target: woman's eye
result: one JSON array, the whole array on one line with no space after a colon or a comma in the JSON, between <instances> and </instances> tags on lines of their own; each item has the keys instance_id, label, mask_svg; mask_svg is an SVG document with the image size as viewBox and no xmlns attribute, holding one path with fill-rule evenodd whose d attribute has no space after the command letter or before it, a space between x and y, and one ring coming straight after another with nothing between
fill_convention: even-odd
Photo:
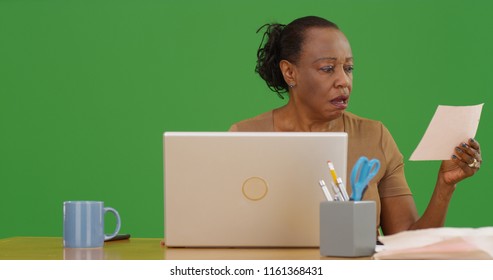
<instances>
[{"instance_id":1,"label":"woman's eye","mask_svg":"<svg viewBox=\"0 0 493 280\"><path fill-rule=\"evenodd\" d=\"M353 65L349 65L344 67L346 73L352 73L354 69L354 66Z\"/></svg>"},{"instance_id":2,"label":"woman's eye","mask_svg":"<svg viewBox=\"0 0 493 280\"><path fill-rule=\"evenodd\" d=\"M321 70L325 72L330 73L334 71L334 66L325 66L320 69Z\"/></svg>"}]
</instances>

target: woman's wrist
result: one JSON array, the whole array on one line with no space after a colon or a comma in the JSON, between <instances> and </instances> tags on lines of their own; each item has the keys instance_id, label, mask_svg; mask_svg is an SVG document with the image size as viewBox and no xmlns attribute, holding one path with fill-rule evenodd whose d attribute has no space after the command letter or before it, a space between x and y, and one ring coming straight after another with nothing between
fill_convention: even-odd
<instances>
[{"instance_id":1,"label":"woman's wrist","mask_svg":"<svg viewBox=\"0 0 493 280\"><path fill-rule=\"evenodd\" d=\"M450 201L454 192L456 188L456 184L450 184L445 182L439 177L436 184L435 189L435 193L441 201L446 201L446 202Z\"/></svg>"}]
</instances>

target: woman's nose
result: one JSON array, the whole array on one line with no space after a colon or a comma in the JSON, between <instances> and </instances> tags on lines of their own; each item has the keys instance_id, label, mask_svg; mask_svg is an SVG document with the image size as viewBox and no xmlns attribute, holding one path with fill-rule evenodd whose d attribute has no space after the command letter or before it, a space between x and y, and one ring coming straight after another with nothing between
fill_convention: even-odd
<instances>
[{"instance_id":1,"label":"woman's nose","mask_svg":"<svg viewBox=\"0 0 493 280\"><path fill-rule=\"evenodd\" d=\"M339 71L336 71L335 83L335 87L339 87L346 88L350 86L351 84L351 79L349 75L343 70L345 69L339 69Z\"/></svg>"}]
</instances>

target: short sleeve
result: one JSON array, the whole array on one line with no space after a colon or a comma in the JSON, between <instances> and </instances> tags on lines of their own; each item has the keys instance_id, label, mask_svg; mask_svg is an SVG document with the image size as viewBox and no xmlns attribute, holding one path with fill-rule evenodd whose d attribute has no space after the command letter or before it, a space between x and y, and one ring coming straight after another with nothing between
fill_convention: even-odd
<instances>
[{"instance_id":1,"label":"short sleeve","mask_svg":"<svg viewBox=\"0 0 493 280\"><path fill-rule=\"evenodd\" d=\"M380 198L404 195L408 195L412 194L405 178L403 157L398 148L393 138L387 128L382 124L381 134L382 132L381 139L382 150L387 164L387 168L383 176L378 185L378 190Z\"/></svg>"}]
</instances>

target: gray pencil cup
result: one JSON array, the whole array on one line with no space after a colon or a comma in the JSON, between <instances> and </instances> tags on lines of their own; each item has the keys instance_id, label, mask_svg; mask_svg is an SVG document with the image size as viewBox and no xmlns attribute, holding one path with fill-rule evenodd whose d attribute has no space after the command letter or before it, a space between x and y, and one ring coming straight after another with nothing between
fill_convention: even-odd
<instances>
[{"instance_id":1,"label":"gray pencil cup","mask_svg":"<svg viewBox=\"0 0 493 280\"><path fill-rule=\"evenodd\" d=\"M355 257L370 256L374 254L376 243L376 205L374 201L328 201L320 203L320 252L322 256L351 257Z\"/></svg>"}]
</instances>

